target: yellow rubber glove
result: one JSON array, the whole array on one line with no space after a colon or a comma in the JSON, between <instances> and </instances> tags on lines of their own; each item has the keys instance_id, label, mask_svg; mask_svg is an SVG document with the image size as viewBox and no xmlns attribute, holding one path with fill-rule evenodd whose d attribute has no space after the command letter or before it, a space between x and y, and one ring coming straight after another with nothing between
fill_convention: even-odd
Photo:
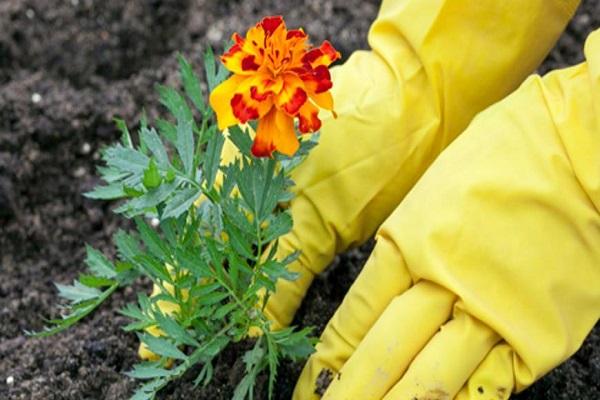
<instances>
[{"instance_id":1,"label":"yellow rubber glove","mask_svg":"<svg viewBox=\"0 0 600 400\"><path fill-rule=\"evenodd\" d=\"M314 399L316 377L326 368L334 372L334 378L323 399L359 399L507 399L511 392L522 390L575 352L600 316L600 30L590 35L585 48L587 63L527 80L516 92L477 116L467 130L443 152L381 228L374 252L324 332L319 345L303 371L293 399Z\"/></svg>"},{"instance_id":2,"label":"yellow rubber glove","mask_svg":"<svg viewBox=\"0 0 600 400\"><path fill-rule=\"evenodd\" d=\"M328 112L322 114L323 123L320 143L294 174L297 196L290 205L295 229L280 241L279 256L283 257L298 249L302 251L300 259L290 267L300 275L296 282L280 281L265 310L276 328L289 324L313 278L331 262L335 254L367 240L389 215L440 152L465 128L475 114L512 91L534 70L551 47L579 2L575 0L383 0L380 12L369 33L370 51L355 51L345 64L332 70L334 85L332 91L338 119L333 119Z\"/></svg>"}]
</instances>

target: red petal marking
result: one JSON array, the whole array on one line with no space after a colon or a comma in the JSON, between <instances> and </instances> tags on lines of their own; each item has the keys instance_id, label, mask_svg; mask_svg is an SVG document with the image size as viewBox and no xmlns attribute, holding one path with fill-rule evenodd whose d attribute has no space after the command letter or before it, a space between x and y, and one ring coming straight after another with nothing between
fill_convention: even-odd
<instances>
[{"instance_id":1,"label":"red petal marking","mask_svg":"<svg viewBox=\"0 0 600 400\"><path fill-rule=\"evenodd\" d=\"M340 52L337 51L329 41L325 40L322 44L320 48L322 52L330 58L331 62L338 60L341 56Z\"/></svg>"},{"instance_id":2,"label":"red petal marking","mask_svg":"<svg viewBox=\"0 0 600 400\"><path fill-rule=\"evenodd\" d=\"M260 23L260 24L264 30L267 36L271 35L276 29L278 27L283 23L283 17L281 16L274 16L270 17L265 17Z\"/></svg>"},{"instance_id":3,"label":"red petal marking","mask_svg":"<svg viewBox=\"0 0 600 400\"><path fill-rule=\"evenodd\" d=\"M255 56L253 55L247 55L242 59L241 66L242 70L247 71L251 71L249 70L256 71L260 66L255 61Z\"/></svg>"},{"instance_id":4,"label":"red petal marking","mask_svg":"<svg viewBox=\"0 0 600 400\"><path fill-rule=\"evenodd\" d=\"M299 121L299 128L300 132L305 133L314 132L318 130L321 126L321 122L318 116L318 111L317 107L313 105L310 101L307 101L300 111L298 115Z\"/></svg>"},{"instance_id":5,"label":"red petal marking","mask_svg":"<svg viewBox=\"0 0 600 400\"><path fill-rule=\"evenodd\" d=\"M306 33L301 29L295 29L287 32L286 39L299 38L303 38L307 37Z\"/></svg>"},{"instance_id":6,"label":"red petal marking","mask_svg":"<svg viewBox=\"0 0 600 400\"><path fill-rule=\"evenodd\" d=\"M317 83L317 86L314 93L321 93L326 91L330 89L333 85L331 80L331 76L328 68L323 65L319 65L314 69L312 74Z\"/></svg>"},{"instance_id":7,"label":"red petal marking","mask_svg":"<svg viewBox=\"0 0 600 400\"><path fill-rule=\"evenodd\" d=\"M324 54L322 52L319 48L315 48L305 53L305 54L302 58L302 62L306 64L310 64Z\"/></svg>"},{"instance_id":8,"label":"red petal marking","mask_svg":"<svg viewBox=\"0 0 600 400\"><path fill-rule=\"evenodd\" d=\"M300 87L297 87L294 92L290 98L287 102L283 104L282 108L290 115L295 115L302 106L306 101L308 97L306 92Z\"/></svg>"},{"instance_id":9,"label":"red petal marking","mask_svg":"<svg viewBox=\"0 0 600 400\"><path fill-rule=\"evenodd\" d=\"M245 123L251 120L259 118L258 110L254 107L248 106L245 102L241 93L236 93L232 98L230 103L235 116L241 123Z\"/></svg>"},{"instance_id":10,"label":"red petal marking","mask_svg":"<svg viewBox=\"0 0 600 400\"><path fill-rule=\"evenodd\" d=\"M236 43L225 53L221 56L222 61L224 57L231 57L235 55L238 52L242 50L242 48L240 44Z\"/></svg>"},{"instance_id":11,"label":"red petal marking","mask_svg":"<svg viewBox=\"0 0 600 400\"><path fill-rule=\"evenodd\" d=\"M242 46L244 42L244 38L236 32L232 34L232 41L233 39L234 43L239 45Z\"/></svg>"},{"instance_id":12,"label":"red petal marking","mask_svg":"<svg viewBox=\"0 0 600 400\"><path fill-rule=\"evenodd\" d=\"M269 96L273 94L273 92L271 91L266 91L262 93L259 92L257 87L255 86L250 87L251 98L257 101L262 101L266 100Z\"/></svg>"}]
</instances>

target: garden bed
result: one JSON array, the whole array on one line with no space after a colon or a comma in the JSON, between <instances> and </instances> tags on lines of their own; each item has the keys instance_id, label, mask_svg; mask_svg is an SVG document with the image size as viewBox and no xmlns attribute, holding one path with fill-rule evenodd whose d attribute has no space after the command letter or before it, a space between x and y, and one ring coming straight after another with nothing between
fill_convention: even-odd
<instances>
[{"instance_id":1,"label":"garden bed","mask_svg":"<svg viewBox=\"0 0 600 400\"><path fill-rule=\"evenodd\" d=\"M26 339L22 331L41 329L42 317L59 314L54 282L70 282L83 269L84 242L110 253L110 237L125 221L111 213L112 204L84 199L81 194L99 183L93 170L98 161L98 149L119 137L111 118L117 115L133 124L143 106L151 117L158 113L154 84L175 82L177 75L176 51L181 51L196 65L200 65L200 54L207 44L219 49L233 30L241 31L267 14L284 14L289 26L304 26L316 43L329 38L346 57L353 50L366 47L366 32L377 11L379 0L272 0L268 1L250 0L141 0L124 2L77 0L3 0L0 4L0 399L126 399L136 384L123 374L136 361L137 339L119 328L127 321L114 311L135 297L133 291L120 292L90 318L64 333L47 339ZM600 399L600 326L595 329L575 356L515 399ZM370 243L339 257L324 275L317 279L295 321L301 325L313 325L320 331L337 307L370 252ZM229 399L243 367L238 355L246 344L230 347L223 355L214 382L207 388L193 389L190 378L169 387L160 396L165 399ZM589 31L600 25L600 0L586 0L540 71L574 64L582 59L582 44ZM280 368L276 398L289 399L302 365L285 363Z\"/></svg>"}]
</instances>

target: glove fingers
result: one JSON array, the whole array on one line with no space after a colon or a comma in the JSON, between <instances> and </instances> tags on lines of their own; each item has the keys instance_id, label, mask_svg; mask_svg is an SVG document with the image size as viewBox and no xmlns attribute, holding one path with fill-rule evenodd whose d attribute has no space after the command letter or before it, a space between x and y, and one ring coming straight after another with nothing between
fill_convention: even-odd
<instances>
[{"instance_id":1,"label":"glove fingers","mask_svg":"<svg viewBox=\"0 0 600 400\"><path fill-rule=\"evenodd\" d=\"M463 312L459 311L452 320L445 324L441 329L418 354L400 380L385 396L383 400L404 399L451 399L455 396L467 381L474 371L500 338L492 329L478 320Z\"/></svg>"},{"instance_id":2,"label":"glove fingers","mask_svg":"<svg viewBox=\"0 0 600 400\"><path fill-rule=\"evenodd\" d=\"M380 400L391 387L398 381L410 364L411 360L417 355L444 322L449 318L455 298L454 294L435 284L423 281L393 300L357 347L353 354L343 366L325 394L324 399L343 399Z\"/></svg>"},{"instance_id":3,"label":"glove fingers","mask_svg":"<svg viewBox=\"0 0 600 400\"><path fill-rule=\"evenodd\" d=\"M466 384L458 394L455 400L478 400L489 397L498 400L507 400L510 396L515 386L513 366L513 351L508 344L503 342L495 346L486 357L471 376Z\"/></svg>"},{"instance_id":4,"label":"glove fingers","mask_svg":"<svg viewBox=\"0 0 600 400\"><path fill-rule=\"evenodd\" d=\"M362 271L346 295L342 303L326 327L321 337L321 341L317 346L317 351L308 361L297 384L295 398L314 398L315 382L323 367L335 373L339 370L352 354L358 345L392 300L408 289L412 283L401 255L396 246L385 237L378 237L376 246Z\"/></svg>"}]
</instances>

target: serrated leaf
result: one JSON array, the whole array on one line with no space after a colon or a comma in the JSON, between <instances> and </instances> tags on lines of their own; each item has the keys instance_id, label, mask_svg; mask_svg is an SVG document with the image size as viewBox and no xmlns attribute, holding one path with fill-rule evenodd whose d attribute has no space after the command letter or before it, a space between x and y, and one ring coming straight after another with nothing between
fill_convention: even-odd
<instances>
[{"instance_id":1,"label":"serrated leaf","mask_svg":"<svg viewBox=\"0 0 600 400\"><path fill-rule=\"evenodd\" d=\"M115 280L102 277L93 275L80 275L79 280L83 285L94 288L100 288L113 285L117 282Z\"/></svg>"},{"instance_id":2,"label":"serrated leaf","mask_svg":"<svg viewBox=\"0 0 600 400\"><path fill-rule=\"evenodd\" d=\"M215 60L214 54L210 46L206 51L204 57L204 63L207 80L207 83L209 88L209 92L212 92L214 88L226 78L229 73L221 64L217 64Z\"/></svg>"},{"instance_id":3,"label":"serrated leaf","mask_svg":"<svg viewBox=\"0 0 600 400\"><path fill-rule=\"evenodd\" d=\"M114 121L117 127L121 132L122 133L121 140L122 144L127 147L132 148L133 148L133 144L131 138L128 128L124 120L118 118L114 118Z\"/></svg>"},{"instance_id":4,"label":"serrated leaf","mask_svg":"<svg viewBox=\"0 0 600 400\"><path fill-rule=\"evenodd\" d=\"M87 254L85 262L86 264L93 273L98 276L108 278L114 278L116 275L116 271L112 263L99 251L95 249L88 245L86 245L86 252Z\"/></svg>"},{"instance_id":5,"label":"serrated leaf","mask_svg":"<svg viewBox=\"0 0 600 400\"><path fill-rule=\"evenodd\" d=\"M229 138L240 151L240 152L248 157L251 157L251 150L253 141L249 134L247 129L242 130L242 128L238 125L233 125L228 130L229 134Z\"/></svg>"},{"instance_id":6,"label":"serrated leaf","mask_svg":"<svg viewBox=\"0 0 600 400\"><path fill-rule=\"evenodd\" d=\"M158 355L163 356L168 358L172 358L176 359L183 360L187 359L187 357L176 345L165 339L148 334L138 334L139 339L148 346L149 350Z\"/></svg>"},{"instance_id":7,"label":"serrated leaf","mask_svg":"<svg viewBox=\"0 0 600 400\"><path fill-rule=\"evenodd\" d=\"M161 135L174 145L177 137L177 131L175 125L170 122L163 119L157 119L155 123Z\"/></svg>"},{"instance_id":8,"label":"serrated leaf","mask_svg":"<svg viewBox=\"0 0 600 400\"><path fill-rule=\"evenodd\" d=\"M173 88L165 86L158 85L158 90L160 98L160 102L170 110L171 114L175 117L177 121L191 121L193 117L192 113L188 105L185 100L178 91Z\"/></svg>"},{"instance_id":9,"label":"serrated leaf","mask_svg":"<svg viewBox=\"0 0 600 400\"><path fill-rule=\"evenodd\" d=\"M283 212L278 214L271 220L266 228L263 233L263 240L266 242L270 242L291 231L293 225L293 221L291 216L288 212Z\"/></svg>"},{"instance_id":10,"label":"serrated leaf","mask_svg":"<svg viewBox=\"0 0 600 400\"><path fill-rule=\"evenodd\" d=\"M150 151L156 159L157 164L161 169L166 170L170 167L170 165L167 151L158 134L154 128L142 128L140 131L140 141L145 144Z\"/></svg>"},{"instance_id":11,"label":"serrated leaf","mask_svg":"<svg viewBox=\"0 0 600 400\"><path fill-rule=\"evenodd\" d=\"M102 156L109 166L115 167L123 171L141 175L148 165L149 159L146 155L134 149L118 145L107 148Z\"/></svg>"},{"instance_id":12,"label":"serrated leaf","mask_svg":"<svg viewBox=\"0 0 600 400\"><path fill-rule=\"evenodd\" d=\"M237 303L228 303L217 308L217 309L213 315L213 319L220 320L224 318L232 312L230 311L232 311L238 307Z\"/></svg>"},{"instance_id":13,"label":"serrated leaf","mask_svg":"<svg viewBox=\"0 0 600 400\"><path fill-rule=\"evenodd\" d=\"M199 111L204 112L205 105L203 99L201 87L200 83L197 76L193 71L192 67L184 57L179 53L178 58L183 84L186 94L195 106Z\"/></svg>"},{"instance_id":14,"label":"serrated leaf","mask_svg":"<svg viewBox=\"0 0 600 400\"><path fill-rule=\"evenodd\" d=\"M193 337L181 326L173 319L167 315L163 315L162 313L155 313L154 315L159 326L168 336L174 339L178 342L192 346L200 347L200 343Z\"/></svg>"},{"instance_id":15,"label":"serrated leaf","mask_svg":"<svg viewBox=\"0 0 600 400\"><path fill-rule=\"evenodd\" d=\"M228 297L228 293L222 292L217 292L215 291L199 297L197 297L198 304L203 306L207 306L212 305L218 303Z\"/></svg>"},{"instance_id":16,"label":"serrated leaf","mask_svg":"<svg viewBox=\"0 0 600 400\"><path fill-rule=\"evenodd\" d=\"M207 188L211 188L214 184L221 160L221 155L223 146L225 139L221 133L217 131L216 126L212 125L209 129L209 139L206 148L206 152L203 164L203 169Z\"/></svg>"},{"instance_id":17,"label":"serrated leaf","mask_svg":"<svg viewBox=\"0 0 600 400\"><path fill-rule=\"evenodd\" d=\"M191 176L193 167L194 147L194 139L191 120L178 121L177 128L176 148L182 160L185 172L187 176Z\"/></svg>"},{"instance_id":18,"label":"serrated leaf","mask_svg":"<svg viewBox=\"0 0 600 400\"><path fill-rule=\"evenodd\" d=\"M137 217L135 220L136 226L140 235L142 241L151 254L160 259L164 261L170 261L170 252L168 247L160 237L156 231L152 228L141 218Z\"/></svg>"},{"instance_id":19,"label":"serrated leaf","mask_svg":"<svg viewBox=\"0 0 600 400\"><path fill-rule=\"evenodd\" d=\"M121 198L127 196L123 189L123 185L119 183L113 183L105 186L97 186L91 191L84 193L84 196L88 198L100 200L109 200Z\"/></svg>"},{"instance_id":20,"label":"serrated leaf","mask_svg":"<svg viewBox=\"0 0 600 400\"><path fill-rule=\"evenodd\" d=\"M200 195L201 194L200 189L194 188L187 188L178 192L168 203L163 211L162 218L176 218L188 210L189 208Z\"/></svg>"},{"instance_id":21,"label":"serrated leaf","mask_svg":"<svg viewBox=\"0 0 600 400\"><path fill-rule=\"evenodd\" d=\"M74 303L77 303L98 298L102 292L95 288L89 287L84 285L77 281L74 281L73 285L63 285L55 282L55 285L59 291L59 295L64 298L69 300Z\"/></svg>"},{"instance_id":22,"label":"serrated leaf","mask_svg":"<svg viewBox=\"0 0 600 400\"><path fill-rule=\"evenodd\" d=\"M176 371L164 369L159 367L153 366L145 366L140 364L136 364L131 371L126 372L125 375L137 379L148 379L160 377L168 377L176 374Z\"/></svg>"},{"instance_id":23,"label":"serrated leaf","mask_svg":"<svg viewBox=\"0 0 600 400\"><path fill-rule=\"evenodd\" d=\"M113 241L117 247L117 250L122 259L132 261L136 258L135 257L142 253L138 240L132 235L127 233L120 229L113 235Z\"/></svg>"}]
</instances>

